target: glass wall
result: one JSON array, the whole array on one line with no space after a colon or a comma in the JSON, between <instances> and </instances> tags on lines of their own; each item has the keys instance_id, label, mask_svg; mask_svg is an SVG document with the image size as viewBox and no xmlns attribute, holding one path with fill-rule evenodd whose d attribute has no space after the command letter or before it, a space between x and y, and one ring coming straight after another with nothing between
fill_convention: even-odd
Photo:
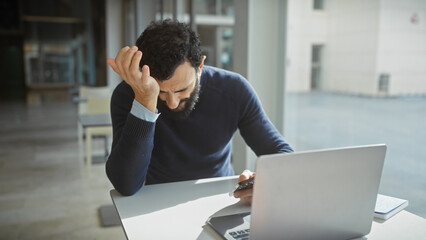
<instances>
[{"instance_id":1,"label":"glass wall","mask_svg":"<svg viewBox=\"0 0 426 240\"><path fill-rule=\"evenodd\" d=\"M205 64L223 68L228 70L232 70L232 57L234 18L234 0L183 0L179 1L167 0L157 1L157 7L156 20L165 19L167 18L176 19L183 22L190 23L192 17L193 27L198 33L200 38L203 51L203 54L207 56Z\"/></svg>"},{"instance_id":2,"label":"glass wall","mask_svg":"<svg viewBox=\"0 0 426 240\"><path fill-rule=\"evenodd\" d=\"M90 1L80 1L78 5L70 2L61 2L48 0L42 3L39 1L24 1L23 7L24 43L24 58L26 70L26 83L28 87L48 87L53 85L58 86L73 86L86 83L93 85L95 84L94 74L95 64L94 66L93 28L91 25L91 5Z\"/></svg>"},{"instance_id":3,"label":"glass wall","mask_svg":"<svg viewBox=\"0 0 426 240\"><path fill-rule=\"evenodd\" d=\"M413 20L412 16L416 15L417 9L425 9L426 3L417 1L396 2L392 1L352 1L350 5L342 1L321 1L321 11L318 11L318 1L308 1L289 0L288 20L286 76L285 125L285 137L297 151L358 145L385 143L388 147L379 193L410 200L407 210L426 218L426 154L422 149L426 136L426 64L426 27Z\"/></svg>"}]
</instances>

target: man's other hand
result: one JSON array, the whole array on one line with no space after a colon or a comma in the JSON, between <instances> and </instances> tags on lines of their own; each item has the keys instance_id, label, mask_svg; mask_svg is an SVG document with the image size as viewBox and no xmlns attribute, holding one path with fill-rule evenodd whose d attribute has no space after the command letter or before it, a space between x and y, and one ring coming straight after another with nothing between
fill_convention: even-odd
<instances>
[{"instance_id":1,"label":"man's other hand","mask_svg":"<svg viewBox=\"0 0 426 240\"><path fill-rule=\"evenodd\" d=\"M114 71L132 88L135 95L135 100L142 104L148 109L153 112L155 112L160 88L156 80L150 76L150 71L148 66L144 65L142 68L142 73L138 67L142 57L142 52L137 50L139 49L135 46L131 47L126 46L119 51L115 59L111 58L107 59L107 62Z\"/></svg>"},{"instance_id":2,"label":"man's other hand","mask_svg":"<svg viewBox=\"0 0 426 240\"><path fill-rule=\"evenodd\" d=\"M242 199L250 204L252 203L253 188L249 188L249 189L240 190L235 192L234 195L234 197ZM254 173L249 170L244 170L240 176L239 177L238 182L240 182L255 177L255 173Z\"/></svg>"}]
</instances>

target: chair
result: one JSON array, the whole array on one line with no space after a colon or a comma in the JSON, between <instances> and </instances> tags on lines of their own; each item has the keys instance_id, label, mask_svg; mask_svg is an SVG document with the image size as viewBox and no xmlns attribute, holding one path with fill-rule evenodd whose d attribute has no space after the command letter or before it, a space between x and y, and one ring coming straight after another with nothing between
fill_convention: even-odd
<instances>
[{"instance_id":1,"label":"chair","mask_svg":"<svg viewBox=\"0 0 426 240\"><path fill-rule=\"evenodd\" d=\"M87 112L87 99L88 97L101 98L110 98L112 94L111 89L109 86L102 87L101 87L79 86L79 99L78 114L86 114ZM107 111L109 114L109 107L108 109L104 109L103 111Z\"/></svg>"},{"instance_id":2,"label":"chair","mask_svg":"<svg viewBox=\"0 0 426 240\"><path fill-rule=\"evenodd\" d=\"M78 115L85 114L110 114L110 105L111 91L109 87L92 87L82 86L79 90L79 96L81 100L79 104L78 111ZM80 159L82 158L83 152L83 137L85 134L85 152L86 168L89 174L92 162L92 138L96 136L101 136L105 138L105 149L106 157L108 154L109 145L108 143L108 139L112 134L112 126L103 127L85 127L85 132L80 122L78 122L78 129L79 147Z\"/></svg>"}]
</instances>

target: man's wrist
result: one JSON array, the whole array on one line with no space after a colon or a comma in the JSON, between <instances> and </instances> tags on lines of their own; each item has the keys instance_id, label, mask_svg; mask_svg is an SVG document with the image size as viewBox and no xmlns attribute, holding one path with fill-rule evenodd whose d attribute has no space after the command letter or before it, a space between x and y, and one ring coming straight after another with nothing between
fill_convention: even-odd
<instances>
[{"instance_id":1,"label":"man's wrist","mask_svg":"<svg viewBox=\"0 0 426 240\"><path fill-rule=\"evenodd\" d=\"M136 96L135 95L135 100L145 107L147 109L153 113L157 112L156 111L157 103L157 98L153 99L148 99L140 98Z\"/></svg>"},{"instance_id":2,"label":"man's wrist","mask_svg":"<svg viewBox=\"0 0 426 240\"><path fill-rule=\"evenodd\" d=\"M135 100L134 99L130 113L136 117L143 120L150 122L155 122L157 119L159 115L157 109L156 109L154 113L149 110L144 106L137 101Z\"/></svg>"}]
</instances>

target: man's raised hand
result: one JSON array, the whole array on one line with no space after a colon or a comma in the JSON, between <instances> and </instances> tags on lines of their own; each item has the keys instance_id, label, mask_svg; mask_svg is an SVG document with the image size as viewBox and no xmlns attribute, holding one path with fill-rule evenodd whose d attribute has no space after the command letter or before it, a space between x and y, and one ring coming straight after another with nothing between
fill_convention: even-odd
<instances>
[{"instance_id":1,"label":"man's raised hand","mask_svg":"<svg viewBox=\"0 0 426 240\"><path fill-rule=\"evenodd\" d=\"M139 64L141 60L142 56L142 52L137 50L139 49L135 46L131 47L126 46L119 51L115 59L111 58L107 59L107 62L114 71L132 88L135 95L135 100L142 104L150 111L155 112L157 104L157 101L160 89L158 84L156 80L150 76L149 66L145 65L142 68L142 73L139 69Z\"/></svg>"}]
</instances>

